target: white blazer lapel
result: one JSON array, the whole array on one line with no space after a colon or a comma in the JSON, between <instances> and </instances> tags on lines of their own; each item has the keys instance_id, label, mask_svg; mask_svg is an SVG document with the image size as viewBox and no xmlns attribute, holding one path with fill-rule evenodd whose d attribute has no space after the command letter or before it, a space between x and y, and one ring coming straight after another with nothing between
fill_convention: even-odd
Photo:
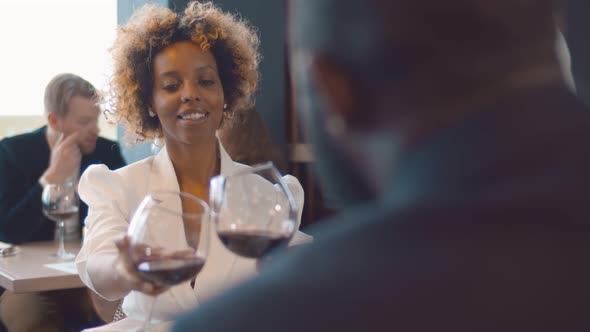
<instances>
[{"instance_id":1,"label":"white blazer lapel","mask_svg":"<svg viewBox=\"0 0 590 332\"><path fill-rule=\"evenodd\" d=\"M221 175L227 176L231 175L235 172L241 168L240 164L235 163L231 158L221 143L221 142L218 141L219 146L221 166L220 171ZM242 167L246 167L248 166L242 165L241 164Z\"/></svg>"},{"instance_id":2,"label":"white blazer lapel","mask_svg":"<svg viewBox=\"0 0 590 332\"><path fill-rule=\"evenodd\" d=\"M256 261L252 259L247 259L241 258L228 250L221 242L217 235L215 221L211 219L210 236L210 246L209 255L206 264L201 272L197 277L195 288L200 302L214 295L231 285L256 271ZM221 143L219 143L221 165L220 170L222 175L229 176L238 170L243 167L249 167L234 162L223 147ZM244 270L244 265L247 265L246 270L251 273L239 273Z\"/></svg>"},{"instance_id":3,"label":"white blazer lapel","mask_svg":"<svg viewBox=\"0 0 590 332\"><path fill-rule=\"evenodd\" d=\"M167 191L176 192L180 191L176 174L165 146L154 158L150 175L148 187L146 194L161 191ZM187 248L187 244L181 218L178 220L157 220L152 229L155 242L167 248L178 249L182 249ZM198 303L195 294L191 290L188 281L186 283L173 287L166 293L169 300L174 301L177 306L181 308L180 311L185 311L190 309ZM168 312L171 314L180 310L171 308L170 304L163 300L157 300L156 305L161 304L163 307L168 306L168 308L161 308L162 312ZM181 207L180 198L177 201L164 203L166 208L180 211Z\"/></svg>"},{"instance_id":4,"label":"white blazer lapel","mask_svg":"<svg viewBox=\"0 0 590 332\"><path fill-rule=\"evenodd\" d=\"M176 175L172 164L169 157L165 146L154 158L151 170L149 177L149 181L146 194L162 191L175 192L179 192L179 187ZM186 247L186 241L184 235L184 230L181 223L181 217L176 220L166 219L153 222L152 233L153 231L154 242L166 247L171 248L171 246L180 246L178 249ZM163 203L165 208L175 211L176 210L180 211L181 207L180 199L177 201L167 201Z\"/></svg>"},{"instance_id":5,"label":"white blazer lapel","mask_svg":"<svg viewBox=\"0 0 590 332\"><path fill-rule=\"evenodd\" d=\"M179 191L179 187L178 182L174 168L168 154L165 145L154 158L151 170L149 177L148 192L161 191Z\"/></svg>"}]
</instances>

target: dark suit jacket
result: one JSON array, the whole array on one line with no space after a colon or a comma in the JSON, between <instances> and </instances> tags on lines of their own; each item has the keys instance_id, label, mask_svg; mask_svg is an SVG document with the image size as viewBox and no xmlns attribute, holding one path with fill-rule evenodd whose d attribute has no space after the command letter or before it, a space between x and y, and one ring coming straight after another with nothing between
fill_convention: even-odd
<instances>
[{"instance_id":1,"label":"dark suit jacket","mask_svg":"<svg viewBox=\"0 0 590 332\"><path fill-rule=\"evenodd\" d=\"M38 180L49 165L50 151L45 136L46 126L32 132L3 139L0 143L0 241L15 243L48 240L53 239L55 223L45 217L42 212L41 205L41 195L42 189ZM88 155L83 156L80 169L82 173L90 164L105 164L111 169L115 169L125 165L118 143L102 138L98 138L95 151ZM80 222L82 223L87 213L87 206L80 201Z\"/></svg>"},{"instance_id":2,"label":"dark suit jacket","mask_svg":"<svg viewBox=\"0 0 590 332\"><path fill-rule=\"evenodd\" d=\"M590 112L562 87L551 86L518 93L472 115L457 125L439 133L400 160L388 192L375 201L345 212L339 218L320 224L312 233L315 237L314 244L277 257L259 277L207 303L177 322L174 331L239 331L244 332L297 331L588 331L590 327L589 309L590 285Z\"/></svg>"}]
</instances>

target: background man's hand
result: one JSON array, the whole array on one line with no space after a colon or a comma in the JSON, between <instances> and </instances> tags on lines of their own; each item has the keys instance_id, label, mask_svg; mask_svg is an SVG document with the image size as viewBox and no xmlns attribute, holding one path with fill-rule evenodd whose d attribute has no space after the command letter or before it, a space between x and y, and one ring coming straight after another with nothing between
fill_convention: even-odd
<instances>
[{"instance_id":1,"label":"background man's hand","mask_svg":"<svg viewBox=\"0 0 590 332\"><path fill-rule=\"evenodd\" d=\"M79 168L81 160L81 154L80 149L77 143L78 133L74 132L66 137L63 133L59 138L51 150L49 166L42 176L47 183L57 184L62 183L77 172Z\"/></svg>"}]
</instances>

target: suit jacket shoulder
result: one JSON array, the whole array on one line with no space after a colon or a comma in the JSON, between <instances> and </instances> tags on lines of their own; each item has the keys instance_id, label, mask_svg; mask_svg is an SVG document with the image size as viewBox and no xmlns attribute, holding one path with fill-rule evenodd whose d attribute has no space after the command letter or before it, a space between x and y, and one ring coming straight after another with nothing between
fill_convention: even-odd
<instances>
[{"instance_id":1,"label":"suit jacket shoulder","mask_svg":"<svg viewBox=\"0 0 590 332\"><path fill-rule=\"evenodd\" d=\"M118 143L108 139L102 137L98 137L95 150L90 155L84 156L82 163L83 169L92 164L104 164L108 166L112 170L120 168L126 164L123 157L121 153L120 147Z\"/></svg>"},{"instance_id":2,"label":"suit jacket shoulder","mask_svg":"<svg viewBox=\"0 0 590 332\"><path fill-rule=\"evenodd\" d=\"M3 158L7 158L12 162L20 165L25 164L28 162L35 162L40 159L42 160L47 158L49 153L49 147L46 142L45 137L45 126L32 132L5 138L0 141L0 147Z\"/></svg>"}]
</instances>

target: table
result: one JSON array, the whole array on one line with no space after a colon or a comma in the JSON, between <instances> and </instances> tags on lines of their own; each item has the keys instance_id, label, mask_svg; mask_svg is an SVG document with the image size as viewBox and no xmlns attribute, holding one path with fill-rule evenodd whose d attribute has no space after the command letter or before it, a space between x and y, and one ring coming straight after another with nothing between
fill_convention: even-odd
<instances>
[{"instance_id":1,"label":"table","mask_svg":"<svg viewBox=\"0 0 590 332\"><path fill-rule=\"evenodd\" d=\"M14 293L19 293L79 288L85 287L77 274L72 274L43 266L47 264L65 262L72 262L73 260L62 261L48 256L57 251L57 242L49 241L51 242L41 242L29 243L18 245L21 251L15 255L10 256L0 257L0 286ZM66 243L65 247L68 252L77 253L80 249L82 243Z\"/></svg>"}]
</instances>

